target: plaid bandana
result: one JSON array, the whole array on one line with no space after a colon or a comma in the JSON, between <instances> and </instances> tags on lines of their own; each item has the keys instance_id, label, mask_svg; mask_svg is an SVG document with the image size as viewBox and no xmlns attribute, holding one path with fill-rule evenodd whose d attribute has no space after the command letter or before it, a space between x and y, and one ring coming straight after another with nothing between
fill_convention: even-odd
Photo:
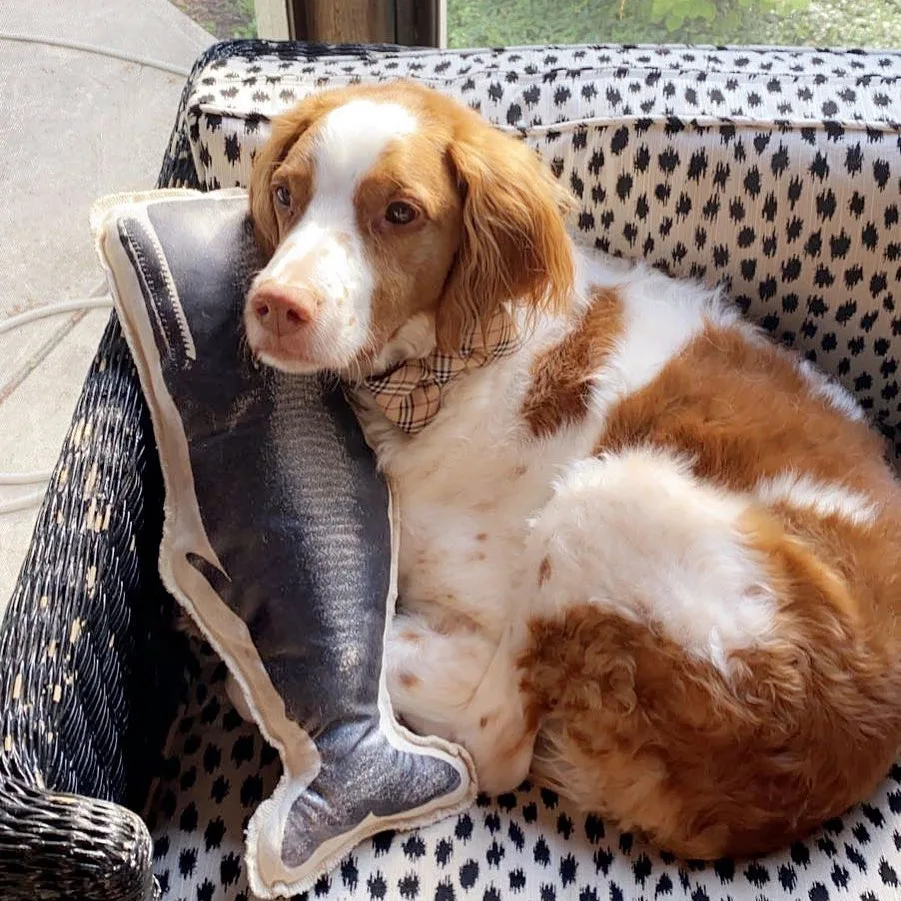
<instances>
[{"instance_id":1,"label":"plaid bandana","mask_svg":"<svg viewBox=\"0 0 901 901\"><path fill-rule=\"evenodd\" d=\"M450 381L468 369L481 367L495 360L514 353L520 345L516 324L506 310L501 310L490 321L484 331L478 325L464 342L458 353L445 354L435 350L427 357L405 361L383 374L367 378L364 383L377 405L392 422L409 434L416 435L430 423L440 410L443 390Z\"/></svg>"}]
</instances>

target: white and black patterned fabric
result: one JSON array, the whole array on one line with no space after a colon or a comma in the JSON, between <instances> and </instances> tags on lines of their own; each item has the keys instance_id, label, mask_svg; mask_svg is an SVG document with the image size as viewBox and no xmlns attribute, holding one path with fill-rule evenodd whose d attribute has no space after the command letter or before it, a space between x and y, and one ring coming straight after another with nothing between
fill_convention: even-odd
<instances>
[{"instance_id":1,"label":"white and black patterned fabric","mask_svg":"<svg viewBox=\"0 0 901 901\"><path fill-rule=\"evenodd\" d=\"M652 851L630 836L611 829L595 816L577 813L550 791L526 787L493 800L482 796L472 809L427 828L407 833L382 833L363 843L300 899L304 901L614 901L796 901L851 901L890 901L901 896L901 764L869 803L828 824L819 835L760 861L688 865ZM251 901L242 860L243 832L256 806L271 793L281 773L278 756L234 710L224 692L225 667L207 646L198 646L199 665L191 695L172 728L161 777L153 789L146 818L155 840L155 871L166 901Z\"/></svg>"},{"instance_id":2,"label":"white and black patterned fabric","mask_svg":"<svg viewBox=\"0 0 901 901\"><path fill-rule=\"evenodd\" d=\"M478 52L358 51L299 59L270 44L270 52L218 58L196 75L186 100L187 137L168 156L189 166L204 188L246 184L254 151L267 136L267 118L317 88L363 79L417 77L464 99L502 127L519 128L581 200L574 226L605 251L651 260L675 273L724 282L753 318L841 378L890 436L901 435L897 375L901 321L893 308L901 296L901 90L901 54L668 48L541 48ZM473 810L413 833L382 834L364 843L303 897L308 901L655 901L887 901L901 897L901 764L872 799L785 852L755 861L692 865L662 855L559 800L553 793L528 788L494 799L480 798ZM221 688L226 669L203 648L190 699L172 729L162 773L147 808L162 896L173 901L251 901L241 857L242 833L257 803L279 779L278 757L232 709Z\"/></svg>"},{"instance_id":3,"label":"white and black patterned fabric","mask_svg":"<svg viewBox=\"0 0 901 901\"><path fill-rule=\"evenodd\" d=\"M674 274L722 283L755 321L838 377L891 438L901 438L901 397L898 372L901 350L901 168L901 53L591 46L455 52L425 51L355 53L298 61L277 54L217 59L196 79L188 103L190 149L200 182L208 188L247 184L254 151L268 135L267 118L287 108L312 91L357 81L413 77L459 97L499 126L517 130L540 151L580 201L573 224L585 240L606 251L631 258L644 257Z\"/></svg>"}]
</instances>

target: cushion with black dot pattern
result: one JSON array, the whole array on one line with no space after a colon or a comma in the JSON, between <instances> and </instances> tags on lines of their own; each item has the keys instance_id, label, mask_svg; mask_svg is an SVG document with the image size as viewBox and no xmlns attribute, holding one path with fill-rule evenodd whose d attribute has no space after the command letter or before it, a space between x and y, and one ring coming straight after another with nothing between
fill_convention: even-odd
<instances>
[{"instance_id":1,"label":"cushion with black dot pattern","mask_svg":"<svg viewBox=\"0 0 901 901\"><path fill-rule=\"evenodd\" d=\"M596 814L582 812L552 791L526 786L495 798L479 797L473 807L411 832L383 831L361 842L297 898L301 901L620 901L889 901L901 893L901 769L898 765L871 801L826 824L820 832L780 853L755 860L694 864L657 852L630 834L617 831ZM226 669L210 647L197 643L192 689L170 732L160 773L144 813L154 840L154 870L166 901L194 901L195 897L225 901L255 901L242 860L242 836L258 800L270 794L280 778L281 761L256 728L239 717L223 691Z\"/></svg>"}]
</instances>

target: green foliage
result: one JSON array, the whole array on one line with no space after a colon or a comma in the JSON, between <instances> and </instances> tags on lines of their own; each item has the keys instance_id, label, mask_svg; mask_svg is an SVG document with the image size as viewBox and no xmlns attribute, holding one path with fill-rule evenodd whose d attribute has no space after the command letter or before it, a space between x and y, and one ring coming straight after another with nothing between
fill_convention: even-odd
<instances>
[{"instance_id":1,"label":"green foliage","mask_svg":"<svg viewBox=\"0 0 901 901\"><path fill-rule=\"evenodd\" d=\"M257 25L255 15L255 11L254 0L237 0L236 4L236 10L245 20L243 25L233 27L232 38L255 38L257 35Z\"/></svg>"},{"instance_id":2,"label":"green foliage","mask_svg":"<svg viewBox=\"0 0 901 901\"><path fill-rule=\"evenodd\" d=\"M663 23L668 32L681 33L691 25L701 23L713 28L719 17L725 29L741 30L748 18L774 14L790 16L805 9L809 5L807 0L650 0L650 17ZM630 0L622 0L620 14L625 15ZM641 0L631 0L637 4Z\"/></svg>"},{"instance_id":3,"label":"green foliage","mask_svg":"<svg viewBox=\"0 0 901 901\"><path fill-rule=\"evenodd\" d=\"M901 0L448 0L448 34L451 47L556 43L707 43L901 47Z\"/></svg>"},{"instance_id":4,"label":"green foliage","mask_svg":"<svg viewBox=\"0 0 901 901\"><path fill-rule=\"evenodd\" d=\"M231 37L236 39L243 38L257 38L257 27L255 17L247 23L233 28Z\"/></svg>"},{"instance_id":5,"label":"green foliage","mask_svg":"<svg viewBox=\"0 0 901 901\"><path fill-rule=\"evenodd\" d=\"M716 4L711 0L652 0L650 14L653 18L663 22L668 31L676 32L685 27L688 22L694 19L710 22L715 20L717 12ZM723 10L727 14L732 10Z\"/></svg>"}]
</instances>

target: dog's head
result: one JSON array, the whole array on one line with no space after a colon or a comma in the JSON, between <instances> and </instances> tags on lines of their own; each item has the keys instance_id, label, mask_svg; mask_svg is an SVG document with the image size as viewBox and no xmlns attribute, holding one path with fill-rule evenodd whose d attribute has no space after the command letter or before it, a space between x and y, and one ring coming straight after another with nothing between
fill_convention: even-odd
<instances>
[{"instance_id":1,"label":"dog's head","mask_svg":"<svg viewBox=\"0 0 901 901\"><path fill-rule=\"evenodd\" d=\"M489 126L480 116L434 90L404 81L389 84L351 87L316 94L272 122L272 136L256 157L249 191L256 236L267 262L250 287L243 315L250 349L265 363L293 372L335 371L344 374L368 374L406 357L424 355L436 347L452 352L468 332L487 320L505 302L552 310L565 303L572 283L572 257L562 215L570 199L529 147Z\"/></svg>"}]
</instances>

